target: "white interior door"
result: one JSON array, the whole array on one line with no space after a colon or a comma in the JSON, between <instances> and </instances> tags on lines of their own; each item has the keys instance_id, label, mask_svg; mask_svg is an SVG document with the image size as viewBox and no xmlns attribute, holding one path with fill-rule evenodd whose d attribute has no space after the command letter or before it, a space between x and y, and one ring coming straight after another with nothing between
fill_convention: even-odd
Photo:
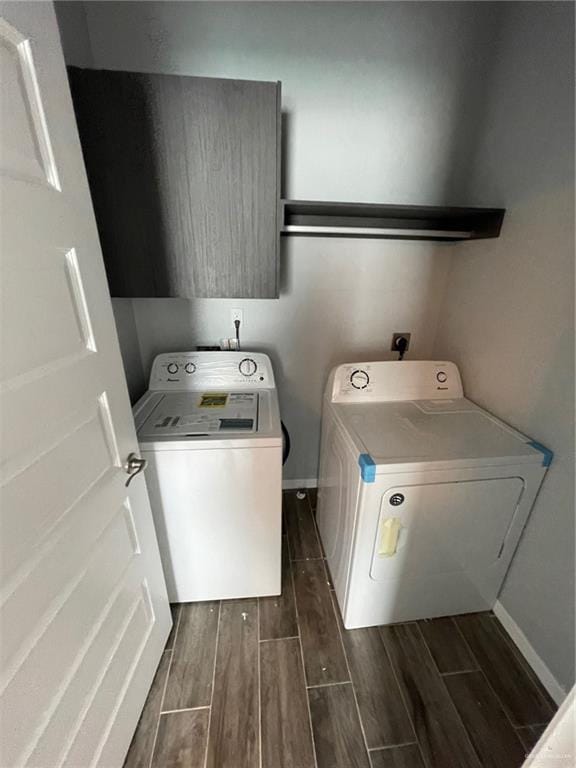
<instances>
[{"instance_id":1,"label":"white interior door","mask_svg":"<svg viewBox=\"0 0 576 768\"><path fill-rule=\"evenodd\" d=\"M170 614L144 478L139 474L127 489L123 465L128 455L138 450L99 245L52 3L0 3L1 140L0 145L1 243L0 491L0 765L4 768L70 766L121 766L170 627Z\"/></svg>"}]
</instances>

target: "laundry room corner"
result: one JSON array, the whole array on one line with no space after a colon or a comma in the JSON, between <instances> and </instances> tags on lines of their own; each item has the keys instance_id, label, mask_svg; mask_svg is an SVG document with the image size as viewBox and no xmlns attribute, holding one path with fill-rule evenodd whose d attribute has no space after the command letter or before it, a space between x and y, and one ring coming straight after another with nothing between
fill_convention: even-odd
<instances>
[{"instance_id":1,"label":"laundry room corner","mask_svg":"<svg viewBox=\"0 0 576 768\"><path fill-rule=\"evenodd\" d=\"M526 654L546 669L554 690L567 692L574 683L575 582L574 563L575 524L574 515L574 189L571 180L574 163L574 83L571 62L574 42L574 5L558 4L552 9L536 4L509 4L501 31L503 43L485 120L485 132L471 170L468 203L506 202L507 214L501 237L495 241L478 241L451 262L433 355L459 364L467 392L474 401L551 448L556 457L541 490L499 598L502 607L525 639ZM526 70L538 74L527 80Z\"/></svg>"}]
</instances>

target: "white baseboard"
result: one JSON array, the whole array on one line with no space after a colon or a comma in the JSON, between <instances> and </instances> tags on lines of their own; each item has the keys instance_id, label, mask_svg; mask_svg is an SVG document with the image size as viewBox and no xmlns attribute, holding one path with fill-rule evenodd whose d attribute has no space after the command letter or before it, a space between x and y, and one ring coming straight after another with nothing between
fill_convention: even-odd
<instances>
[{"instance_id":1,"label":"white baseboard","mask_svg":"<svg viewBox=\"0 0 576 768\"><path fill-rule=\"evenodd\" d=\"M500 602L501 601L497 601L493 609L494 613L504 627L519 650L537 677L554 701L559 705L563 702L567 694L544 662L539 656L528 640L523 632Z\"/></svg>"},{"instance_id":2,"label":"white baseboard","mask_svg":"<svg viewBox=\"0 0 576 768\"><path fill-rule=\"evenodd\" d=\"M309 478L307 479L283 479L282 486L283 490L293 490L301 488L317 488L317 478Z\"/></svg>"}]
</instances>

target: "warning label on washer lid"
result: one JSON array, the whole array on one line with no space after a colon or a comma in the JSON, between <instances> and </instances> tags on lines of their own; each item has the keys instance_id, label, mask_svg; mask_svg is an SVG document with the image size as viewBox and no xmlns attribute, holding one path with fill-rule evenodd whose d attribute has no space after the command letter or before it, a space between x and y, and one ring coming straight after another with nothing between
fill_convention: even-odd
<instances>
[{"instance_id":1,"label":"warning label on washer lid","mask_svg":"<svg viewBox=\"0 0 576 768\"><path fill-rule=\"evenodd\" d=\"M228 401L228 394L217 392L213 393L207 392L202 394L198 407L201 408L225 408Z\"/></svg>"}]
</instances>

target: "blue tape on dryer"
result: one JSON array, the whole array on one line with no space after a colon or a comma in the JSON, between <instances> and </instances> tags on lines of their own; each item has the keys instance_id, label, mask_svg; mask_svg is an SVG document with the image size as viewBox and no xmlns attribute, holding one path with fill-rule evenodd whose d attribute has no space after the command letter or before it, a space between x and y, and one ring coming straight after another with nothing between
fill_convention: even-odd
<instances>
[{"instance_id":1,"label":"blue tape on dryer","mask_svg":"<svg viewBox=\"0 0 576 768\"><path fill-rule=\"evenodd\" d=\"M360 468L362 480L367 483L372 483L375 481L376 471L376 466L373 460L369 454L364 453L359 455L358 462Z\"/></svg>"},{"instance_id":2,"label":"blue tape on dryer","mask_svg":"<svg viewBox=\"0 0 576 768\"><path fill-rule=\"evenodd\" d=\"M536 441L528 441L529 445L539 451L543 454L543 467L549 467L553 461L554 455L553 450L549 449L540 443Z\"/></svg>"}]
</instances>

